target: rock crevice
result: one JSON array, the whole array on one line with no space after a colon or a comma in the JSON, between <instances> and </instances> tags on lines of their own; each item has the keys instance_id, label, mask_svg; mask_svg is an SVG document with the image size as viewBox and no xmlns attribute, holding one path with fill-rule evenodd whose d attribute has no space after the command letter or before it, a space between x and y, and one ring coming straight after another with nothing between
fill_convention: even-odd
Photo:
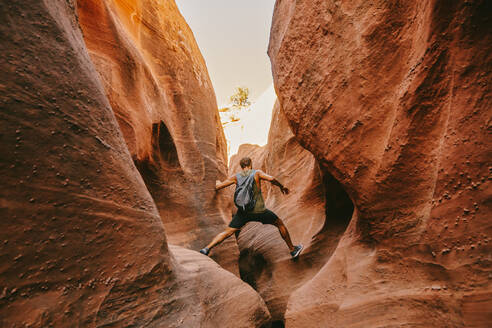
<instances>
[{"instance_id":1,"label":"rock crevice","mask_svg":"<svg viewBox=\"0 0 492 328\"><path fill-rule=\"evenodd\" d=\"M277 188L265 182L262 187L267 207L276 213L284 222L288 228L294 243L302 243L305 247L301 257L293 262L288 250L276 227L253 222L247 224L241 231L237 238L240 252L239 267L241 278L257 290L264 300L272 316L274 326L283 327L287 306L293 292L311 280L330 259L340 240L346 231L354 213L354 205L339 182L316 160L312 154L300 146L291 130L278 102L274 109L267 146L245 145L240 146L238 154L231 158L230 174L240 170L239 161L244 155L252 158L254 168L260 169L275 177L291 190L289 195L283 195Z\"/></svg>"}]
</instances>

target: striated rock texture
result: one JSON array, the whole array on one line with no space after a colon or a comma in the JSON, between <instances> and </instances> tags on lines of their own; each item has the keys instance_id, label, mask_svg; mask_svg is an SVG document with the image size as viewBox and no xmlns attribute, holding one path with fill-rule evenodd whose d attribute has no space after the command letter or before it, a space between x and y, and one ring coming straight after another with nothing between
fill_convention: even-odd
<instances>
[{"instance_id":1,"label":"striated rock texture","mask_svg":"<svg viewBox=\"0 0 492 328\"><path fill-rule=\"evenodd\" d=\"M0 28L2 80L0 84L0 152L0 175L1 179L0 204L0 327L142 326L157 327L257 327L269 321L268 311L258 294L232 274L196 252L174 247L170 252L158 210L135 166L98 76L85 47L76 17L74 2L62 0L44 1L10 1L0 3L0 15L3 23Z\"/></svg>"},{"instance_id":2,"label":"striated rock texture","mask_svg":"<svg viewBox=\"0 0 492 328\"><path fill-rule=\"evenodd\" d=\"M276 213L285 223L295 244L302 243L305 247L301 257L295 261L291 260L289 252L276 227L253 222L246 225L241 231L237 239L240 250L239 266L241 277L258 291L265 301L270 311L273 321L279 324L283 321L289 297L292 292L310 280L329 259L340 237L345 230L353 212L353 205L344 191L330 174L321 170L313 155L298 144L277 102L274 108L268 143L264 148L253 145L242 145L237 155L231 157L230 174L240 171L239 160L245 156L252 158L254 168L262 170L275 177L291 190L288 195L282 195L279 189L266 182L262 183L262 191L268 208Z\"/></svg>"},{"instance_id":3,"label":"striated rock texture","mask_svg":"<svg viewBox=\"0 0 492 328\"><path fill-rule=\"evenodd\" d=\"M224 228L224 221L230 217L223 198L217 196L214 189L216 179L223 179L227 170L225 139L218 114L215 96L204 61L192 33L173 1L135 0L78 0L78 14L84 37L90 55L100 76L103 85L133 159L158 207L170 243L198 250ZM219 252L214 252L214 259L231 271L237 272L237 247L231 239Z\"/></svg>"},{"instance_id":4,"label":"striated rock texture","mask_svg":"<svg viewBox=\"0 0 492 328\"><path fill-rule=\"evenodd\" d=\"M224 221L231 215L222 209L224 201L217 197L213 189L217 178L222 179L226 172L226 144L218 114L215 96L204 61L191 31L173 1L131 0L114 1L78 0L78 11L85 41L88 48L133 159L158 207L170 243L196 249L203 247L204 241L210 239L224 228ZM234 264L238 248L229 240L222 252L214 253L214 259L232 271L238 271Z\"/></svg>"},{"instance_id":5,"label":"striated rock texture","mask_svg":"<svg viewBox=\"0 0 492 328\"><path fill-rule=\"evenodd\" d=\"M191 31L173 1L133 0L78 0L78 11L85 41L88 48L133 159L157 205L170 243L194 249L200 249L206 241L224 229L224 220L228 220L230 213L224 207L225 201L214 193L215 180L224 178L226 171L226 144L219 117L214 93L204 61ZM231 271L237 272L237 248L231 239L222 250L213 254L214 259Z\"/></svg>"},{"instance_id":6,"label":"striated rock texture","mask_svg":"<svg viewBox=\"0 0 492 328\"><path fill-rule=\"evenodd\" d=\"M492 271L491 170L491 93L492 43L491 2L483 1L284 1L278 0L275 8L269 48L277 94L284 113L297 139L341 185L350 197L356 209L347 229L330 258L320 271L291 295L285 314L286 327L370 327L393 326L430 327L488 327L492 321Z\"/></svg>"}]
</instances>

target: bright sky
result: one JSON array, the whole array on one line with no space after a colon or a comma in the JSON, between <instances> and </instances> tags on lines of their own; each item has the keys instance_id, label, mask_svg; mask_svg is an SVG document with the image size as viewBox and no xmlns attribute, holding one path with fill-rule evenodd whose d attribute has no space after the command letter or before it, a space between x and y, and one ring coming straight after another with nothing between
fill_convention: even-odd
<instances>
[{"instance_id":1,"label":"bright sky","mask_svg":"<svg viewBox=\"0 0 492 328\"><path fill-rule=\"evenodd\" d=\"M262 146L266 144L268 140L268 135L271 122L272 113L276 98L273 83L251 106L248 110L242 110L237 115L238 121L234 122L230 122L224 125L224 131L227 142L228 154L229 158L233 155L237 153L239 146L246 143L251 144L255 144ZM220 113L222 121L230 121L227 117L228 113Z\"/></svg>"},{"instance_id":2,"label":"bright sky","mask_svg":"<svg viewBox=\"0 0 492 328\"><path fill-rule=\"evenodd\" d=\"M211 80L214 87L219 108L226 106L229 102L229 97L233 94L236 87L241 86L250 88L250 99L254 102L271 86L272 82L270 61L267 55L267 50L272 17L275 0L249 0L245 1L231 0L176 0L177 5L193 32L199 47L205 59Z\"/></svg>"}]
</instances>

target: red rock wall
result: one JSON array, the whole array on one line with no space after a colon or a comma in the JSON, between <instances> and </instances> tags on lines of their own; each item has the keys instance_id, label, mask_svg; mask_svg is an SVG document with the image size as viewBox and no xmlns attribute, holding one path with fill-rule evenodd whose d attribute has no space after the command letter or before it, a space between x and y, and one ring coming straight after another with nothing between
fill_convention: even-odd
<instances>
[{"instance_id":1,"label":"red rock wall","mask_svg":"<svg viewBox=\"0 0 492 328\"><path fill-rule=\"evenodd\" d=\"M218 114L214 91L203 59L191 31L179 12L174 1L132 0L78 0L78 11L85 41L133 158L159 210L170 243L198 250L225 227L224 222L230 218L229 212L223 209L226 200L216 196L214 189L216 179L224 178L226 170L226 144ZM218 252L214 252L213 258L233 272L237 272L237 247L231 239Z\"/></svg>"},{"instance_id":2,"label":"red rock wall","mask_svg":"<svg viewBox=\"0 0 492 328\"><path fill-rule=\"evenodd\" d=\"M273 68L275 87L284 113L298 141L314 155L322 167L336 179L351 198L356 209L347 229L330 259L312 279L298 288L290 297L285 315L287 327L375 327L384 325L422 327L487 327L492 320L491 247L492 233L490 179L491 137L490 115L491 101L491 38L490 1L408 1L386 2L358 1L276 1L269 50Z\"/></svg>"},{"instance_id":3,"label":"red rock wall","mask_svg":"<svg viewBox=\"0 0 492 328\"><path fill-rule=\"evenodd\" d=\"M208 327L257 327L268 322L269 314L262 300L252 289L237 278L197 252L176 247L168 248L166 237L158 210L135 166L97 73L87 52L77 20L73 1L9 1L0 3L3 23L0 27L2 80L0 84L0 175L1 179L0 202L0 327L88 327L111 326Z\"/></svg>"}]
</instances>

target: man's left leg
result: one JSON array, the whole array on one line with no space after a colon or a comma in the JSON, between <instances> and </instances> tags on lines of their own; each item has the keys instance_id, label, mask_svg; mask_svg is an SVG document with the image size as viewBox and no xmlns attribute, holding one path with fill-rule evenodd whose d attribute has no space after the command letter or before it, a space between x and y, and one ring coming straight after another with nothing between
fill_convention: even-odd
<instances>
[{"instance_id":1,"label":"man's left leg","mask_svg":"<svg viewBox=\"0 0 492 328\"><path fill-rule=\"evenodd\" d=\"M292 258L297 258L303 249L303 245L301 244L294 246L291 240L290 235L287 228L283 222L276 214L271 211L267 209L262 215L260 219L262 223L271 224L275 225L279 231L281 236L287 245L291 254Z\"/></svg>"},{"instance_id":2,"label":"man's left leg","mask_svg":"<svg viewBox=\"0 0 492 328\"><path fill-rule=\"evenodd\" d=\"M275 225L277 227L281 235L281 236L286 243L288 247L290 252L293 252L294 250L294 246L291 240L290 235L286 227L283 222L280 218L277 218L275 222L272 224Z\"/></svg>"}]
</instances>

